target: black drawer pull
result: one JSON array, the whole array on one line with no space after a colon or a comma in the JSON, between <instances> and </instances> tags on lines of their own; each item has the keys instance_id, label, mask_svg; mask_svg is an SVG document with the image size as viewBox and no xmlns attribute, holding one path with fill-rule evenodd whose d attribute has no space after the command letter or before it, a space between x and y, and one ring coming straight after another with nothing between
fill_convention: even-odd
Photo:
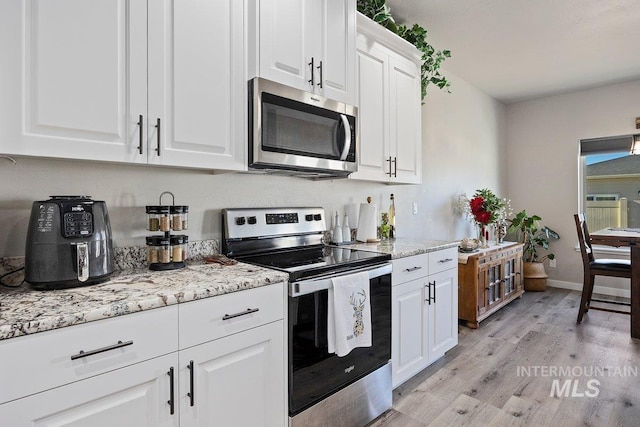
<instances>
[{"instance_id":1,"label":"black drawer pull","mask_svg":"<svg viewBox=\"0 0 640 427\"><path fill-rule=\"evenodd\" d=\"M409 268L405 269L406 272L412 272L418 270L422 268L421 266L416 266Z\"/></svg>"},{"instance_id":2,"label":"black drawer pull","mask_svg":"<svg viewBox=\"0 0 640 427\"><path fill-rule=\"evenodd\" d=\"M439 263L445 263L453 261L453 259L451 258L444 258L446 259L442 259L437 262Z\"/></svg>"},{"instance_id":3,"label":"black drawer pull","mask_svg":"<svg viewBox=\"0 0 640 427\"><path fill-rule=\"evenodd\" d=\"M225 314L222 319L223 321L242 316L257 312L259 311L259 308L255 308L253 309L249 308L245 311L229 315Z\"/></svg>"},{"instance_id":4,"label":"black drawer pull","mask_svg":"<svg viewBox=\"0 0 640 427\"><path fill-rule=\"evenodd\" d=\"M75 360L81 358L112 350L128 346L133 344L132 340L124 342L120 341L115 344L101 348L96 349L92 350L86 352L82 350L77 354L71 356L71 360Z\"/></svg>"},{"instance_id":5,"label":"black drawer pull","mask_svg":"<svg viewBox=\"0 0 640 427\"><path fill-rule=\"evenodd\" d=\"M187 366L190 372L189 371L190 385L190 390L187 394L187 395L190 399L190 406L194 406L195 399L194 388L194 362L192 359Z\"/></svg>"}]
</instances>

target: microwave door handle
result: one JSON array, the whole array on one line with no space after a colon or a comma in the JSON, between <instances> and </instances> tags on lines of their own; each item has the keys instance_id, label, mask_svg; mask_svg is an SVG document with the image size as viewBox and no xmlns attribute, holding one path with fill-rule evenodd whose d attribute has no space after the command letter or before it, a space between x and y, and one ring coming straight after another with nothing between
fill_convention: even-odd
<instances>
[{"instance_id":1,"label":"microwave door handle","mask_svg":"<svg viewBox=\"0 0 640 427\"><path fill-rule=\"evenodd\" d=\"M339 114L343 124L344 134L344 146L340 158L341 161L345 161L348 154L351 146L351 128L347 116L343 114Z\"/></svg>"}]
</instances>

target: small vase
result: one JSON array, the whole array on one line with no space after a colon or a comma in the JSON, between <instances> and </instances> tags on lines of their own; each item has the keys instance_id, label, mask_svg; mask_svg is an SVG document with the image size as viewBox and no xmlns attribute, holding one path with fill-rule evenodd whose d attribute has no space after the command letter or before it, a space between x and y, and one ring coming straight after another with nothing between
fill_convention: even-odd
<instances>
[{"instance_id":1,"label":"small vase","mask_svg":"<svg viewBox=\"0 0 640 427\"><path fill-rule=\"evenodd\" d=\"M495 229L496 236L496 240L497 244L502 244L505 237L507 233L507 225L506 221L499 221L496 225L496 231Z\"/></svg>"},{"instance_id":2,"label":"small vase","mask_svg":"<svg viewBox=\"0 0 640 427\"><path fill-rule=\"evenodd\" d=\"M478 247L481 248L487 248L490 246L488 245L487 232L485 226L479 224L478 227Z\"/></svg>"}]
</instances>

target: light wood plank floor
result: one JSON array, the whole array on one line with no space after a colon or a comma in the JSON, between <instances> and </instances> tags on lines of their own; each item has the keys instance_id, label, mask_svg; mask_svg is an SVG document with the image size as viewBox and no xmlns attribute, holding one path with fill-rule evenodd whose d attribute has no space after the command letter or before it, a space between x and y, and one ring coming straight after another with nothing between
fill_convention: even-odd
<instances>
[{"instance_id":1,"label":"light wood plank floor","mask_svg":"<svg viewBox=\"0 0 640 427\"><path fill-rule=\"evenodd\" d=\"M395 390L393 408L371 423L370 427L483 426L640 426L640 340L629 338L629 316L591 310L580 325L575 323L580 292L551 288L544 292L529 292L481 323L480 328L475 330L459 326L459 344L441 359Z\"/></svg>"}]
</instances>

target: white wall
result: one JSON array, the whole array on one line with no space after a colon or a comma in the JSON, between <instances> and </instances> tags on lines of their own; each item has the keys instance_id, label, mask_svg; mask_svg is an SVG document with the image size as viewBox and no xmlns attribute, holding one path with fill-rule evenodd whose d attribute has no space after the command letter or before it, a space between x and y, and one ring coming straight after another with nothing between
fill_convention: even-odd
<instances>
[{"instance_id":1,"label":"white wall","mask_svg":"<svg viewBox=\"0 0 640 427\"><path fill-rule=\"evenodd\" d=\"M558 232L562 238L551 245L557 259L557 269L546 268L550 279L563 282L582 283L582 265L580 255L575 249L577 239L573 215L578 210L578 143L580 139L636 133L635 117L640 116L640 81L636 81L509 105L507 109L507 165L506 188L512 199L514 210L526 209L529 214L536 213L543 218L543 223Z\"/></svg>"},{"instance_id":2,"label":"white wall","mask_svg":"<svg viewBox=\"0 0 640 427\"><path fill-rule=\"evenodd\" d=\"M220 209L229 207L320 205L329 213L344 209L345 204L363 202L371 194L378 206L387 209L391 192L396 195L398 236L403 237L452 240L471 235L469 224L452 214L454 198L462 192L472 193L476 188L489 187L499 191L504 175L504 133L505 107L452 74L446 73L453 81L453 93L446 94L432 87L422 112L423 128L423 185L388 186L384 184L343 180L315 182L297 178L243 174L212 174L204 171L34 158L18 158L17 166L0 158L0 256L23 256L31 203L35 200L46 200L49 195L70 194L90 195L96 200L105 200L108 207L116 246L143 245L146 235L144 205L157 204L161 191L172 191L176 198L176 204L190 205L190 240L221 238ZM418 215L411 215L412 202L418 202Z\"/></svg>"}]
</instances>

